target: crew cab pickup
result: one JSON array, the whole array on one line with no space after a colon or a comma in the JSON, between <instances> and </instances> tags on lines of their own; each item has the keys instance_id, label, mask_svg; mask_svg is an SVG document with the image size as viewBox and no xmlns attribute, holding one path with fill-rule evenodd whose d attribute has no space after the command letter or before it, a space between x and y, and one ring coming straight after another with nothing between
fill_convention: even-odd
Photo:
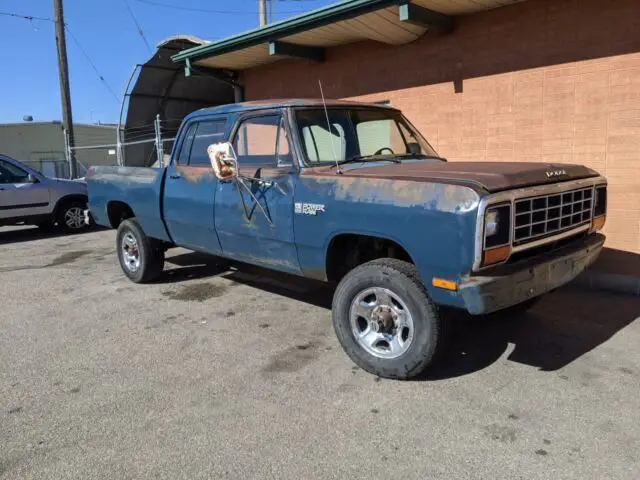
<instances>
[{"instance_id":1,"label":"crew cab pickup","mask_svg":"<svg viewBox=\"0 0 640 480\"><path fill-rule=\"evenodd\" d=\"M87 175L90 211L96 223L117 229L117 254L124 274L135 282L150 282L162 273L166 249L176 246L336 284L332 310L334 329L347 355L362 368L381 377L408 378L418 375L432 364L445 345L445 317L440 306L460 308L472 314L524 310L543 294L572 280L596 259L605 241L600 231L606 216L606 179L584 165L508 162L448 162L438 154L397 108L340 101L291 100L241 103L201 110L186 116L178 134L169 165L163 168L101 167L91 169Z\"/></svg>"}]
</instances>

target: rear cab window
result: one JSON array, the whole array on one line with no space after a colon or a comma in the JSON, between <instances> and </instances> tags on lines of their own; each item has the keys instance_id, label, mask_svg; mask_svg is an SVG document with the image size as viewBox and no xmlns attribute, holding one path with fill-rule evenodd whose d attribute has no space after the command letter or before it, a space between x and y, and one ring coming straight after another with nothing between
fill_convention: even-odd
<instances>
[{"instance_id":1,"label":"rear cab window","mask_svg":"<svg viewBox=\"0 0 640 480\"><path fill-rule=\"evenodd\" d=\"M177 164L182 166L205 167L211 166L207 152L208 146L214 143L224 141L227 123L227 117L218 117L192 121L188 126L176 158Z\"/></svg>"}]
</instances>

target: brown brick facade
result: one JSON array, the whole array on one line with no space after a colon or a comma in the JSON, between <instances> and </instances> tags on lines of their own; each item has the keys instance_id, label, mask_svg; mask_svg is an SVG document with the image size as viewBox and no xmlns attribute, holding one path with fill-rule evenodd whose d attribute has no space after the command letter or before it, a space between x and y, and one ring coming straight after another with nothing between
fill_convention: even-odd
<instances>
[{"instance_id":1,"label":"brown brick facade","mask_svg":"<svg viewBox=\"0 0 640 480\"><path fill-rule=\"evenodd\" d=\"M596 169L609 178L609 215L605 230L610 248L640 253L640 0L530 0L520 4L457 19L454 34L438 36L428 34L408 45L396 46L367 42L327 50L325 63L316 63L300 60L285 60L243 72L247 100L287 97L319 97L318 78L322 80L325 96L333 98L348 98L370 101L388 100L403 111L440 153L451 160L547 161L582 163Z\"/></svg>"}]
</instances>

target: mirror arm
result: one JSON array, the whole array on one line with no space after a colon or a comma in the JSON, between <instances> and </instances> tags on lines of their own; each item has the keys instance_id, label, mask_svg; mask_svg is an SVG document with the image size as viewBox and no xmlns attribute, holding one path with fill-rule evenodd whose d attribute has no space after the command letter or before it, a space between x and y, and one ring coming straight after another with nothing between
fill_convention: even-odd
<instances>
[{"instance_id":1,"label":"mirror arm","mask_svg":"<svg viewBox=\"0 0 640 480\"><path fill-rule=\"evenodd\" d=\"M284 195L286 193L278 183L274 181L269 181L262 179L248 176L238 175L238 177L258 184L259 186L272 187L276 188L280 193Z\"/></svg>"},{"instance_id":2,"label":"mirror arm","mask_svg":"<svg viewBox=\"0 0 640 480\"><path fill-rule=\"evenodd\" d=\"M263 207L258 199L253 193L249 187L244 183L243 179L253 179L250 177L236 177L236 182L242 186L253 199L255 203L260 209L271 226L273 226L273 222L270 216ZM238 192L241 198L243 205L246 217L250 219L250 215L247 209L247 206L241 191L238 188Z\"/></svg>"}]
</instances>

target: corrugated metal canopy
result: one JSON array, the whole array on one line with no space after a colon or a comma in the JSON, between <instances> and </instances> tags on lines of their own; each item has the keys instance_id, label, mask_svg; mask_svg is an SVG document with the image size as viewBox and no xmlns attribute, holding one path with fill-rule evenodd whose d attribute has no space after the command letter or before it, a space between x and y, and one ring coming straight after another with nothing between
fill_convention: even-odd
<instances>
[{"instance_id":1,"label":"corrugated metal canopy","mask_svg":"<svg viewBox=\"0 0 640 480\"><path fill-rule=\"evenodd\" d=\"M296 57L321 58L322 49L367 40L389 44L400 45L412 42L432 28L446 30L453 16L468 14L504 6L526 0L348 0L335 4L218 41L183 51L173 57L174 61L190 65L235 70L242 70L273 62L286 57Z\"/></svg>"},{"instance_id":2,"label":"corrugated metal canopy","mask_svg":"<svg viewBox=\"0 0 640 480\"><path fill-rule=\"evenodd\" d=\"M154 122L157 114L162 118L162 132L165 139L174 137L184 116L201 108L231 103L235 100L232 86L210 75L194 75L186 77L181 66L171 61L171 55L188 48L209 44L204 40L189 36L180 35L170 37L159 43L153 56L141 66L132 88L125 94L126 118L123 139L126 143L155 137ZM155 159L155 143L141 143L126 146L121 153L123 163L130 165L149 166ZM164 145L166 153L171 152L172 142L168 141Z\"/></svg>"}]
</instances>

